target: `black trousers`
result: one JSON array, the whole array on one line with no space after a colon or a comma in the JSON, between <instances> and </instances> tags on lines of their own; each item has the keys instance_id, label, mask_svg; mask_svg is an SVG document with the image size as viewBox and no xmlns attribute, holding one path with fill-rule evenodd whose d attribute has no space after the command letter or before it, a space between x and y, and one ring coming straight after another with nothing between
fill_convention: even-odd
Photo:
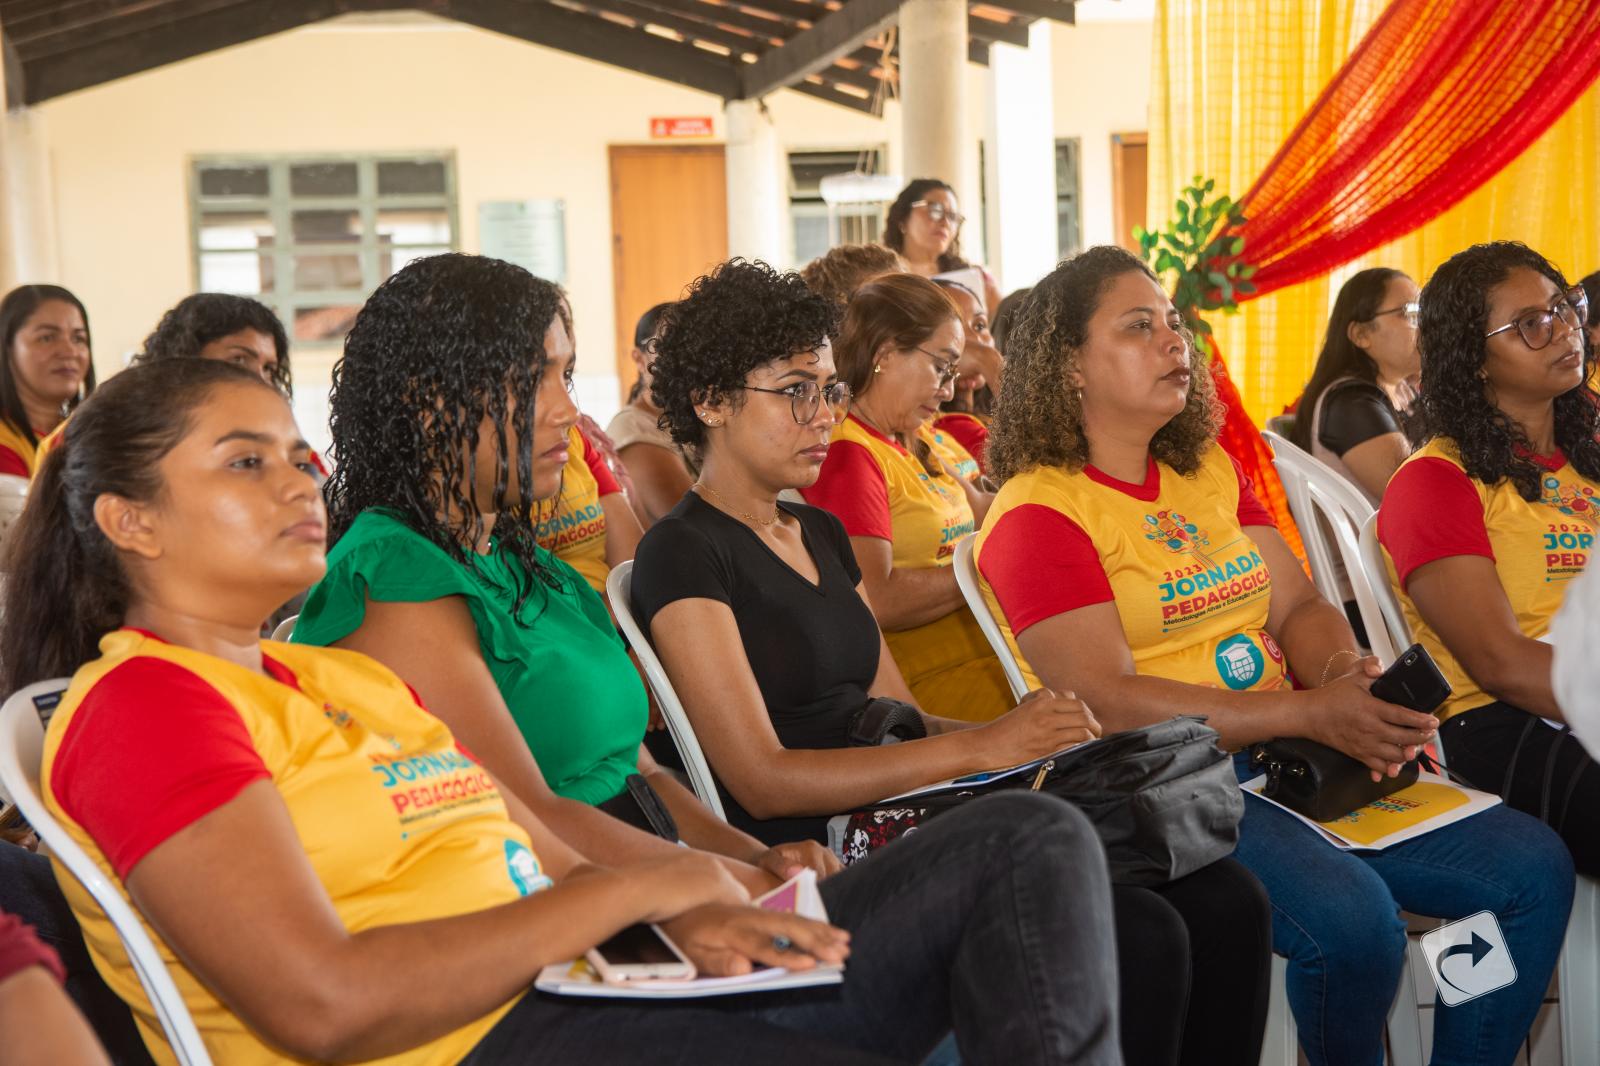
<instances>
[{"instance_id":1,"label":"black trousers","mask_svg":"<svg viewBox=\"0 0 1600 1066\"><path fill-rule=\"evenodd\" d=\"M1499 701L1453 716L1439 729L1448 769L1477 788L1500 795L1509 806L1540 818L1560 835L1571 852L1578 874L1600 875L1600 770L1578 740L1566 731L1553 728L1530 713Z\"/></svg>"},{"instance_id":2,"label":"black trousers","mask_svg":"<svg viewBox=\"0 0 1600 1066\"><path fill-rule=\"evenodd\" d=\"M1119 964L1121 1039L1126 1066L1231 1066L1254 1066L1260 1060L1270 987L1271 946L1270 907L1265 890L1247 869L1229 857L1157 889L1113 886Z\"/></svg>"}]
</instances>

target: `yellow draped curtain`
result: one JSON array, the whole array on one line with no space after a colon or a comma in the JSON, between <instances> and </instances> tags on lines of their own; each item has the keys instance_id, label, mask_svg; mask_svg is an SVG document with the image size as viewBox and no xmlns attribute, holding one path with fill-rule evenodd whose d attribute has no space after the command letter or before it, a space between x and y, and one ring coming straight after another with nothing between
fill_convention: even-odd
<instances>
[{"instance_id":1,"label":"yellow draped curtain","mask_svg":"<svg viewBox=\"0 0 1600 1066\"><path fill-rule=\"evenodd\" d=\"M1386 5L1387 0L1157 0L1149 142L1149 217L1156 226L1169 219L1178 190L1196 174L1215 179L1218 189L1238 198L1253 184L1293 128ZM1212 318L1219 345L1247 408L1258 424L1294 401L1311 372L1337 287L1352 273L1369 266L1394 266L1422 282L1442 260L1474 242L1496 239L1520 239L1555 261L1574 280L1600 267L1600 88L1598 84L1508 167L1453 208L1412 233L1325 276L1245 302L1238 315Z\"/></svg>"}]
</instances>

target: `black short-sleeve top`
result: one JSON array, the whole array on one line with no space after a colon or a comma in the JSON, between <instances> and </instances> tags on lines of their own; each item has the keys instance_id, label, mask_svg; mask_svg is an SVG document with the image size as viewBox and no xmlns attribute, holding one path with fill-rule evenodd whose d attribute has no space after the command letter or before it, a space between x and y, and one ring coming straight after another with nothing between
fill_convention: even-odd
<instances>
[{"instance_id":1,"label":"black short-sleeve top","mask_svg":"<svg viewBox=\"0 0 1600 1066\"><path fill-rule=\"evenodd\" d=\"M680 599L705 598L729 605L738 626L743 649L704 649L712 663L742 650L760 689L779 741L792 750L846 747L849 722L869 699L868 690L878 670L880 636L873 615L856 590L862 577L845 531L837 518L819 508L783 502L778 506L799 521L805 543L820 576L815 585L784 562L747 526L690 493L645 535L636 553L632 582L632 607L646 633L658 611ZM754 820L725 794L730 821L765 840L823 839L824 818Z\"/></svg>"}]
</instances>

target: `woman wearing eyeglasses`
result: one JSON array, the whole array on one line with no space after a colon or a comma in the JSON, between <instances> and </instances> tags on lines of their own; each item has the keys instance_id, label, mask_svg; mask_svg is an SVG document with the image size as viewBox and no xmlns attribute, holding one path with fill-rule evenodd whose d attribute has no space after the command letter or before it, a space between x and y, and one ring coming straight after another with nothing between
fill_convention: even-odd
<instances>
[{"instance_id":1,"label":"woman wearing eyeglasses","mask_svg":"<svg viewBox=\"0 0 1600 1066\"><path fill-rule=\"evenodd\" d=\"M903 256L912 272L927 277L973 267L961 254L959 234L966 217L960 211L954 190L949 184L939 179L919 178L909 183L887 210L883 240L885 244ZM987 270L980 266L975 269L982 275L986 310L992 317L1002 298L997 282Z\"/></svg>"},{"instance_id":2,"label":"woman wearing eyeglasses","mask_svg":"<svg viewBox=\"0 0 1600 1066\"><path fill-rule=\"evenodd\" d=\"M965 342L962 314L947 292L935 283L912 274L894 274L860 287L848 305L835 349L840 378L853 390L850 414L834 427L827 456L814 483L801 490L806 502L837 515L848 535L878 622L888 638L888 647L920 704L934 714L969 721L989 721L1006 712L1014 704L1000 664L964 603L952 565L956 544L980 524L993 496L978 486L979 464L955 437L931 424L953 393Z\"/></svg>"},{"instance_id":3,"label":"woman wearing eyeglasses","mask_svg":"<svg viewBox=\"0 0 1600 1066\"><path fill-rule=\"evenodd\" d=\"M1356 273L1341 287L1332 311L1320 355L1300 402L1291 441L1355 482L1376 507L1389 480L1412 450L1404 425L1416 393L1412 386L1420 366L1417 345L1417 285L1410 277L1395 269L1373 268Z\"/></svg>"},{"instance_id":4,"label":"woman wearing eyeglasses","mask_svg":"<svg viewBox=\"0 0 1600 1066\"><path fill-rule=\"evenodd\" d=\"M1422 410L1429 441L1396 473L1379 514L1379 534L1392 562L1412 630L1442 668L1454 691L1440 711L1440 735L1451 770L1545 821L1565 839L1580 873L1600 874L1600 770L1560 723L1565 718L1552 693L1552 648L1543 639L1570 583L1588 564L1600 524L1600 397L1585 382L1586 295L1540 254L1515 242L1473 245L1439 267L1421 294Z\"/></svg>"}]
</instances>

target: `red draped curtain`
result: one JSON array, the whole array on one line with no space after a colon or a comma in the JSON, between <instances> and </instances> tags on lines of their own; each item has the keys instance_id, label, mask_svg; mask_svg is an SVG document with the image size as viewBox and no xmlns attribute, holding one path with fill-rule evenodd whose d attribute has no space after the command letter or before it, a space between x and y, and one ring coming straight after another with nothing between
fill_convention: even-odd
<instances>
[{"instance_id":1,"label":"red draped curtain","mask_svg":"<svg viewBox=\"0 0 1600 1066\"><path fill-rule=\"evenodd\" d=\"M1241 200L1247 220L1233 231L1246 239L1245 258L1256 266L1256 295L1316 277L1419 227L1449 209L1527 149L1600 76L1600 3L1595 0L1392 0ZM1228 411L1222 442L1255 479L1269 505L1295 541L1282 490L1255 425L1243 408L1219 354L1212 369Z\"/></svg>"}]
</instances>

